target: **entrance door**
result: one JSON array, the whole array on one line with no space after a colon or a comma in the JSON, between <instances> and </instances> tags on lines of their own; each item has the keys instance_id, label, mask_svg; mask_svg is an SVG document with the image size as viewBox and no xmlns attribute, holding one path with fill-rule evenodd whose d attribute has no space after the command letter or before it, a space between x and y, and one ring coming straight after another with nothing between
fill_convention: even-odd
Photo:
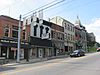
<instances>
[{"instance_id":1,"label":"entrance door","mask_svg":"<svg viewBox=\"0 0 100 75\"><path fill-rule=\"evenodd\" d=\"M3 57L7 58L7 47L3 47L5 46L1 47L1 57Z\"/></svg>"},{"instance_id":2,"label":"entrance door","mask_svg":"<svg viewBox=\"0 0 100 75\"><path fill-rule=\"evenodd\" d=\"M39 58L42 58L43 56L43 49L41 48L37 49L39 50Z\"/></svg>"}]
</instances>

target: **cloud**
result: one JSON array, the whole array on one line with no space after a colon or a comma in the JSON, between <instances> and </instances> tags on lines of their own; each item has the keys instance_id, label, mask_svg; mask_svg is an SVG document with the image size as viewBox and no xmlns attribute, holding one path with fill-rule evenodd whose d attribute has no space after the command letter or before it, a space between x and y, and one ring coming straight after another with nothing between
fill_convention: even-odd
<instances>
[{"instance_id":1,"label":"cloud","mask_svg":"<svg viewBox=\"0 0 100 75\"><path fill-rule=\"evenodd\" d=\"M8 0L10 1L6 0L1 0L0 3L0 7L5 7L13 3L15 1L13 0Z\"/></svg>"},{"instance_id":2,"label":"cloud","mask_svg":"<svg viewBox=\"0 0 100 75\"><path fill-rule=\"evenodd\" d=\"M94 18L96 19L92 19L91 23L87 25L85 25L87 30L89 33L92 32L93 32L96 37L96 41L100 43L100 18Z\"/></svg>"}]
</instances>

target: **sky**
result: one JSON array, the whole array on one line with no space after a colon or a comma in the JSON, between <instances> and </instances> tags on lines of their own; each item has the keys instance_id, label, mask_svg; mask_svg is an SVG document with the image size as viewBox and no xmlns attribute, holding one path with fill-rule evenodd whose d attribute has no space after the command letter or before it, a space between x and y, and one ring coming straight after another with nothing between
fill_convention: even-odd
<instances>
[{"instance_id":1,"label":"sky","mask_svg":"<svg viewBox=\"0 0 100 75\"><path fill-rule=\"evenodd\" d=\"M100 30L99 31L100 25L100 0L64 0L64 1L58 4L43 11L43 18L47 20L49 19L47 18L52 18L56 16L60 16L73 23L75 23L75 21L78 15L79 16L80 20L82 24L83 25L87 28L86 29L89 33L92 32L93 32L96 37L96 41L100 43L100 34L99 36ZM24 17L35 12L34 10L32 13L27 13L33 10L49 3L51 4L52 1L58 2L63 0L0 0L0 15L6 15L16 19L18 19L18 18L20 14L25 16L21 16ZM26 14L28 15L25 15Z\"/></svg>"}]
</instances>

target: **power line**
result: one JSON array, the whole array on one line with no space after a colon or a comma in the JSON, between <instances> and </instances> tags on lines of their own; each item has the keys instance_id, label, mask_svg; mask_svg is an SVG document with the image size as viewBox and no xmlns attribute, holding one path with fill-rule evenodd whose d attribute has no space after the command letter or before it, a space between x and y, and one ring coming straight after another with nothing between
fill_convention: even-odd
<instances>
[{"instance_id":1,"label":"power line","mask_svg":"<svg viewBox=\"0 0 100 75\"><path fill-rule=\"evenodd\" d=\"M62 6L66 5L73 2L73 1L77 1L75 0L72 0L68 1L57 6L55 7L58 8ZM49 9L48 8L48 10L49 10Z\"/></svg>"},{"instance_id":2,"label":"power line","mask_svg":"<svg viewBox=\"0 0 100 75\"><path fill-rule=\"evenodd\" d=\"M57 1L57 0L52 1L52 2L42 6L23 15L21 15L26 17L30 15L27 15L27 14L33 13L34 11L38 10L39 12L40 10L45 10L62 2L64 2L65 0L61 0L61 1L54 3L55 1ZM43 6L44 8L42 8ZM40 9L41 7L42 9ZM38 10L39 8L40 10ZM25 15L27 15L27 16L25 16ZM47 6L45 7L45 6ZM52 3L53 3L53 4ZM48 6L49 5L49 6Z\"/></svg>"},{"instance_id":3,"label":"power line","mask_svg":"<svg viewBox=\"0 0 100 75\"><path fill-rule=\"evenodd\" d=\"M39 7L23 15L23 16L28 14L34 11L44 7L58 0L55 0L51 2Z\"/></svg>"},{"instance_id":4,"label":"power line","mask_svg":"<svg viewBox=\"0 0 100 75\"><path fill-rule=\"evenodd\" d=\"M83 5L86 5L87 6L87 5L90 5L92 3L98 2L94 0L94 1L91 2L90 0L90 1L84 4L78 5L77 6L73 7L74 9L70 9L70 10L75 10L75 8L79 8L82 7ZM60 13L60 14L65 12L60 11L53 14L59 14ZM65 5L66 3L63 3L62 6ZM60 7L60 6L57 6L57 7ZM65 10L66 8L62 10ZM72 2L73 0L71 2ZM75 1L75 0L74 0Z\"/></svg>"}]
</instances>

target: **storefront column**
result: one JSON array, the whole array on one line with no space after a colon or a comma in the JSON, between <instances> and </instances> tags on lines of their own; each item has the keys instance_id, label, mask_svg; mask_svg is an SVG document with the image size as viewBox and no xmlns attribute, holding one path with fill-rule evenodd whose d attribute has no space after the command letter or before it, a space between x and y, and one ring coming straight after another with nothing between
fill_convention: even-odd
<instances>
[{"instance_id":1,"label":"storefront column","mask_svg":"<svg viewBox=\"0 0 100 75\"><path fill-rule=\"evenodd\" d=\"M9 57L9 47L7 47L7 60Z\"/></svg>"}]
</instances>

